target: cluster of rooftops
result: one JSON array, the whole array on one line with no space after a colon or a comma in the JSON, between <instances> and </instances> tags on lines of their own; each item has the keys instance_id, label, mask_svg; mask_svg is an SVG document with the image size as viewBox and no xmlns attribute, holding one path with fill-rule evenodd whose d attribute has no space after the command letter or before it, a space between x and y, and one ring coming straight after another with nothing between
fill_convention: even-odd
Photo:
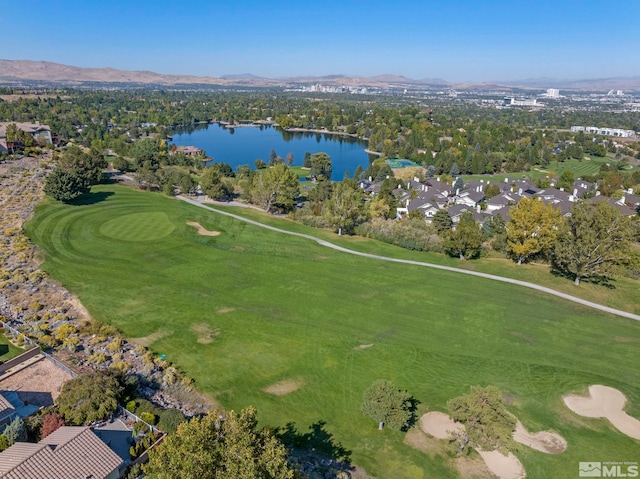
<instances>
[{"instance_id":1,"label":"cluster of rooftops","mask_svg":"<svg viewBox=\"0 0 640 479\"><path fill-rule=\"evenodd\" d=\"M575 181L570 191L558 188L556 179L550 180L551 187L539 189L533 181L526 179L514 179L506 178L502 181L492 180L469 181L461 188L454 191L454 187L436 177L421 181L417 178L407 181L401 181L393 192L398 201L397 218L403 217L414 211L419 211L428 222L441 210L447 210L452 218L454 224L458 222L463 212L472 212L476 221L482 223L489 218L498 215L507 222L510 208L524 197L534 197L561 210L563 216L569 215L572 205L580 199L593 202L603 200L615 207L624 215L631 216L636 215L636 209L640 204L640 196L633 194L633 190L626 190L618 201L601 194L598 184L579 179ZM375 196L380 190L382 183L369 180L363 180L358 183L360 187L371 196ZM501 192L497 195L487 199L485 192L489 184L497 185Z\"/></svg>"}]
</instances>

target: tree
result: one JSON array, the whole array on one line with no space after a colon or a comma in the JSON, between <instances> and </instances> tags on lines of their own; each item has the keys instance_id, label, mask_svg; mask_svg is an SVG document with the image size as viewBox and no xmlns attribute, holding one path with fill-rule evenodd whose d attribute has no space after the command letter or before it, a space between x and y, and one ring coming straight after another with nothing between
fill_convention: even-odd
<instances>
[{"instance_id":1,"label":"tree","mask_svg":"<svg viewBox=\"0 0 640 479\"><path fill-rule=\"evenodd\" d=\"M453 399L448 402L449 414L453 420L463 423L467 431L460 446L478 447L486 451L497 450L505 454L516 447L512 436L515 429L516 419L506 408L502 401L502 392L494 386L482 387L472 387L470 393Z\"/></svg>"},{"instance_id":2,"label":"tree","mask_svg":"<svg viewBox=\"0 0 640 479\"><path fill-rule=\"evenodd\" d=\"M557 186L565 191L571 191L575 180L573 170L566 170L561 173L559 178Z\"/></svg>"},{"instance_id":3,"label":"tree","mask_svg":"<svg viewBox=\"0 0 640 479\"><path fill-rule=\"evenodd\" d=\"M452 186L452 191L456 194L458 194L463 190L464 186L464 182L462 178L463 177L458 177L454 182Z\"/></svg>"},{"instance_id":4,"label":"tree","mask_svg":"<svg viewBox=\"0 0 640 479\"><path fill-rule=\"evenodd\" d=\"M622 215L616 208L602 199L594 204L582 202L573 206L565 228L559 234L553 250L552 265L556 270L573 275L576 286L584 278L591 278L604 279L614 273L617 266L624 263L630 259L633 236L633 229L630 219Z\"/></svg>"},{"instance_id":5,"label":"tree","mask_svg":"<svg viewBox=\"0 0 640 479\"><path fill-rule=\"evenodd\" d=\"M323 152L319 152L312 155L310 160L311 164L311 168L310 175L315 175L318 180L323 180L321 179L329 180L331 179L332 169L332 164L329 155Z\"/></svg>"},{"instance_id":6,"label":"tree","mask_svg":"<svg viewBox=\"0 0 640 479\"><path fill-rule=\"evenodd\" d=\"M291 166L293 163L294 157L293 153L289 152L286 156L285 161L288 166Z\"/></svg>"},{"instance_id":7,"label":"tree","mask_svg":"<svg viewBox=\"0 0 640 479\"><path fill-rule=\"evenodd\" d=\"M455 229L448 231L444 234L444 246L445 250L449 255L458 257L462 260L475 258L479 256L482 248L483 239L482 234L471 212L464 211Z\"/></svg>"},{"instance_id":8,"label":"tree","mask_svg":"<svg viewBox=\"0 0 640 479\"><path fill-rule=\"evenodd\" d=\"M103 155L92 152L92 154L87 153L79 147L75 145L71 145L60 154L55 157L57 163L57 167L68 172L74 171L80 176L84 177L90 185L98 184L102 181L103 171L109 166Z\"/></svg>"},{"instance_id":9,"label":"tree","mask_svg":"<svg viewBox=\"0 0 640 479\"><path fill-rule=\"evenodd\" d=\"M349 234L354 227L365 219L364 199L362 192L359 188L351 186L344 182L340 182L334 187L332 196L326 203L322 211L323 215L329 222L333 226L338 229L338 234L342 235L343 231Z\"/></svg>"},{"instance_id":10,"label":"tree","mask_svg":"<svg viewBox=\"0 0 640 479\"><path fill-rule=\"evenodd\" d=\"M50 413L44 416L40 431L40 437L44 438L58 429L63 426L65 426L65 422L63 417L59 413Z\"/></svg>"},{"instance_id":11,"label":"tree","mask_svg":"<svg viewBox=\"0 0 640 479\"><path fill-rule=\"evenodd\" d=\"M168 436L164 441L149 453L149 462L144 467L145 472L151 479L172 479L176 477L187 479L288 479L294 478L294 470L288 465L286 449L269 429L257 429L256 410L250 407L238 413L232 412L228 413L214 410L202 418L194 418L178 425L176 433Z\"/></svg>"},{"instance_id":12,"label":"tree","mask_svg":"<svg viewBox=\"0 0 640 479\"><path fill-rule=\"evenodd\" d=\"M44 192L59 201L65 202L69 202L89 191L90 185L88 180L76 171L66 171L56 168L45 178Z\"/></svg>"},{"instance_id":13,"label":"tree","mask_svg":"<svg viewBox=\"0 0 640 479\"><path fill-rule=\"evenodd\" d=\"M220 169L210 166L203 171L200 180L200 186L203 192L210 197L216 199L227 199L231 196L232 190L228 183L224 179Z\"/></svg>"},{"instance_id":14,"label":"tree","mask_svg":"<svg viewBox=\"0 0 640 479\"><path fill-rule=\"evenodd\" d=\"M22 417L18 416L4 429L3 436L5 437L9 447L17 442L23 442L27 440L27 432L24 421Z\"/></svg>"},{"instance_id":15,"label":"tree","mask_svg":"<svg viewBox=\"0 0 640 479\"><path fill-rule=\"evenodd\" d=\"M154 171L158 169L162 160L166 158L167 150L166 145L161 140L150 138L135 141L131 151L135 161L135 169L139 170L143 168Z\"/></svg>"},{"instance_id":16,"label":"tree","mask_svg":"<svg viewBox=\"0 0 640 479\"><path fill-rule=\"evenodd\" d=\"M518 266L536 254L549 254L556 240L558 229L562 222L560 210L554 209L552 205L535 198L524 197L514 206L509 211L510 220L506 223L507 241L507 252L516 259Z\"/></svg>"},{"instance_id":17,"label":"tree","mask_svg":"<svg viewBox=\"0 0 640 479\"><path fill-rule=\"evenodd\" d=\"M285 165L281 163L275 166L262 171L252 177L249 193L252 202L259 204L268 212L272 212L275 207L286 210L290 209L294 204L294 200L299 193L299 184L297 175Z\"/></svg>"},{"instance_id":18,"label":"tree","mask_svg":"<svg viewBox=\"0 0 640 479\"><path fill-rule=\"evenodd\" d=\"M501 192L500 188L497 184L493 183L487 185L484 192L485 194L485 198L488 199L492 198L499 195Z\"/></svg>"},{"instance_id":19,"label":"tree","mask_svg":"<svg viewBox=\"0 0 640 479\"><path fill-rule=\"evenodd\" d=\"M434 215L432 219L432 223L436 230L440 235L445 232L451 230L453 225L452 218L449 212L445 208L437 211Z\"/></svg>"},{"instance_id":20,"label":"tree","mask_svg":"<svg viewBox=\"0 0 640 479\"><path fill-rule=\"evenodd\" d=\"M275 150L272 150L269 157L269 166L275 166L278 162L278 156Z\"/></svg>"},{"instance_id":21,"label":"tree","mask_svg":"<svg viewBox=\"0 0 640 479\"><path fill-rule=\"evenodd\" d=\"M70 425L80 425L102 419L117 410L118 399L123 390L122 386L119 380L111 374L100 371L95 371L77 377L64 384L57 400L59 411Z\"/></svg>"},{"instance_id":22,"label":"tree","mask_svg":"<svg viewBox=\"0 0 640 479\"><path fill-rule=\"evenodd\" d=\"M406 391L397 388L391 382L384 380L378 380L364 392L362 409L364 414L369 417L378 421L380 431L386 423L391 429L401 430L405 429L412 421L414 416L414 401L411 395Z\"/></svg>"},{"instance_id":23,"label":"tree","mask_svg":"<svg viewBox=\"0 0 640 479\"><path fill-rule=\"evenodd\" d=\"M307 151L304 156L303 163L303 167L307 168L311 168L311 153Z\"/></svg>"}]
</instances>

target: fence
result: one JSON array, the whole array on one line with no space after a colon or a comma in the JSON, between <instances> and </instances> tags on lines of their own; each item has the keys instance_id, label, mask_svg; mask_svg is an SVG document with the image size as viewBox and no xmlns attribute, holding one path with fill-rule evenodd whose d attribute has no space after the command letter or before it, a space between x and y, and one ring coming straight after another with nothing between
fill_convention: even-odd
<instances>
[{"instance_id":1,"label":"fence","mask_svg":"<svg viewBox=\"0 0 640 479\"><path fill-rule=\"evenodd\" d=\"M46 352L42 352L43 356L50 361L59 368L63 370L69 374L72 378L74 378L78 376L78 374L57 360L47 353Z\"/></svg>"},{"instance_id":2,"label":"fence","mask_svg":"<svg viewBox=\"0 0 640 479\"><path fill-rule=\"evenodd\" d=\"M4 328L11 332L14 337L16 337L23 333L20 332L20 331L10 326L9 324L5 323L0 323L0 327ZM30 338L23 334L24 341L33 346L37 346L37 344L32 340Z\"/></svg>"},{"instance_id":3,"label":"fence","mask_svg":"<svg viewBox=\"0 0 640 479\"><path fill-rule=\"evenodd\" d=\"M165 434L160 430L143 420L139 417L133 413L121 406L118 406L118 411L126 416L130 419L134 420L137 422L141 422L147 426L149 427L149 429L156 433Z\"/></svg>"},{"instance_id":4,"label":"fence","mask_svg":"<svg viewBox=\"0 0 640 479\"><path fill-rule=\"evenodd\" d=\"M35 347L5 362L0 365L0 375L4 373L8 370L32 358L40 353L39 347Z\"/></svg>"}]
</instances>

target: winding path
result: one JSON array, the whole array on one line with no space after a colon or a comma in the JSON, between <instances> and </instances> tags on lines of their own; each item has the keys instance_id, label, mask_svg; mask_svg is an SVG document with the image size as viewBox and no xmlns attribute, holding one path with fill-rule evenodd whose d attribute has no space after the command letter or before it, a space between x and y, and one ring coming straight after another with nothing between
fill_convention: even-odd
<instances>
[{"instance_id":1,"label":"winding path","mask_svg":"<svg viewBox=\"0 0 640 479\"><path fill-rule=\"evenodd\" d=\"M231 213L216 209L200 201L179 195L177 198L193 205L260 227L281 233L308 239L326 247L345 253L383 261L408 264L464 274L516 285L536 290L604 312L638 321L640 321L640 315L616 309L586 300L543 286L528 282L480 272L471 271L459 268L417 261L382 256L353 250L339 246L322 239L307 234L289 231L265 224Z\"/></svg>"}]
</instances>

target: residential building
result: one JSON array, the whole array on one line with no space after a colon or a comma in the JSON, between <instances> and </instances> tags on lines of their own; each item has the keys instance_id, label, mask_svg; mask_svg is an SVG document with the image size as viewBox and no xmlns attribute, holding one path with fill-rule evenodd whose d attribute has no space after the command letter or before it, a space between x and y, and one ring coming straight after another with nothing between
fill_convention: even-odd
<instances>
[{"instance_id":1,"label":"residential building","mask_svg":"<svg viewBox=\"0 0 640 479\"><path fill-rule=\"evenodd\" d=\"M0 478L8 479L118 479L121 475L124 461L104 443L96 435L89 427L81 427L63 426L37 443L18 442L11 446L0 454Z\"/></svg>"},{"instance_id":2,"label":"residential building","mask_svg":"<svg viewBox=\"0 0 640 479\"><path fill-rule=\"evenodd\" d=\"M34 123L18 122L0 122L0 153L6 152L10 149L13 150L13 144L8 143L6 139L6 132L7 126L13 123L17 126L18 129L31 135L37 143L43 143L52 144L52 137L50 127L47 125L40 124L39 122Z\"/></svg>"}]
</instances>

